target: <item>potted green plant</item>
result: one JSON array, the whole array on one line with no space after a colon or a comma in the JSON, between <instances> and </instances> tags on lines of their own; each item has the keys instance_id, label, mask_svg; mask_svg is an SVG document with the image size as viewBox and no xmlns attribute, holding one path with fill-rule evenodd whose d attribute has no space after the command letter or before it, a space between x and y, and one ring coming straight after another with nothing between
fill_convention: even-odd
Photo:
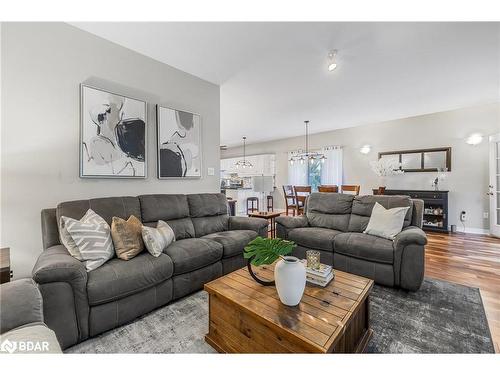
<instances>
[{"instance_id":1,"label":"potted green plant","mask_svg":"<svg viewBox=\"0 0 500 375\"><path fill-rule=\"evenodd\" d=\"M248 268L249 272L254 279L261 284L266 286L275 284L280 299L283 304L290 306L295 306L300 302L305 288L306 280L306 271L302 262L297 258L289 255L296 245L294 242L276 238L268 238L258 237L245 246L244 258L248 260ZM258 278L252 270L252 265L258 266L271 264L279 259L274 269L275 277L275 281L265 281Z\"/></svg>"}]
</instances>

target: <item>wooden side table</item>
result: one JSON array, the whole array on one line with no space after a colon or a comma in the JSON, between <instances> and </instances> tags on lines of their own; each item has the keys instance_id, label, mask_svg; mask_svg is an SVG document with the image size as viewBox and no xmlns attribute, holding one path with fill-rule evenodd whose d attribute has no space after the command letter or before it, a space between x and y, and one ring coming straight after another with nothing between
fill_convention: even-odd
<instances>
[{"instance_id":1,"label":"wooden side table","mask_svg":"<svg viewBox=\"0 0 500 375\"><path fill-rule=\"evenodd\" d=\"M10 249L8 248L1 248L0 251L0 284L3 283L9 282L11 278L10 259Z\"/></svg>"},{"instance_id":2,"label":"wooden side table","mask_svg":"<svg viewBox=\"0 0 500 375\"><path fill-rule=\"evenodd\" d=\"M270 225L270 230L267 232L270 233L270 238L276 238L276 227L275 218L281 216L282 212L271 211L267 211L265 212L252 212L248 213L249 218L250 217L263 218L269 221Z\"/></svg>"}]
</instances>

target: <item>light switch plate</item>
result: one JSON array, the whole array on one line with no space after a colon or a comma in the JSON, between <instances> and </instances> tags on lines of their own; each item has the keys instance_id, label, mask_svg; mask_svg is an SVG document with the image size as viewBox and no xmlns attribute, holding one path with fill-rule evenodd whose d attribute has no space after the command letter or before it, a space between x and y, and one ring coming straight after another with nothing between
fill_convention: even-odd
<instances>
[{"instance_id":1,"label":"light switch plate","mask_svg":"<svg viewBox=\"0 0 500 375\"><path fill-rule=\"evenodd\" d=\"M210 167L209 166L207 173L208 171L208 175L210 176L214 176L215 172L214 168Z\"/></svg>"}]
</instances>

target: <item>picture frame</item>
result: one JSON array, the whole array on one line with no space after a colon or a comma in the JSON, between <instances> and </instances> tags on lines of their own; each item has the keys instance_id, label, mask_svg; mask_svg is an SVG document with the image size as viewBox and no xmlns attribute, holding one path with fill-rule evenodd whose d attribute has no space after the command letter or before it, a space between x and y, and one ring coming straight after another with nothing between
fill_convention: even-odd
<instances>
[{"instance_id":1,"label":"picture frame","mask_svg":"<svg viewBox=\"0 0 500 375\"><path fill-rule=\"evenodd\" d=\"M119 178L143 179L147 178L147 169L148 165L147 154L148 149L147 144L147 102L143 100L82 83L80 87L80 141L79 174L80 178Z\"/></svg>"},{"instance_id":2,"label":"picture frame","mask_svg":"<svg viewBox=\"0 0 500 375\"><path fill-rule=\"evenodd\" d=\"M444 170L451 172L452 148L450 147L440 147L438 148L432 148L408 150L381 152L378 154L378 158L393 158L398 161L402 165L401 169L405 172L436 172Z\"/></svg>"},{"instance_id":3,"label":"picture frame","mask_svg":"<svg viewBox=\"0 0 500 375\"><path fill-rule=\"evenodd\" d=\"M202 178L203 159L202 144L202 119L200 114L185 110L177 109L160 105L156 105L157 139L157 175L158 179L197 179Z\"/></svg>"}]
</instances>

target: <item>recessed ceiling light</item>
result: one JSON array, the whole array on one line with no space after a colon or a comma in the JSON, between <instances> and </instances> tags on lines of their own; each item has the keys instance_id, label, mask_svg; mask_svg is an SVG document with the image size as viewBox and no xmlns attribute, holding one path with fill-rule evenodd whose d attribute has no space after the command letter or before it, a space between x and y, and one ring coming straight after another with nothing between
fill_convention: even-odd
<instances>
[{"instance_id":1,"label":"recessed ceiling light","mask_svg":"<svg viewBox=\"0 0 500 375\"><path fill-rule=\"evenodd\" d=\"M337 66L336 60L337 50L334 50L328 54L329 62L328 66L328 70L331 71L335 70Z\"/></svg>"},{"instance_id":2,"label":"recessed ceiling light","mask_svg":"<svg viewBox=\"0 0 500 375\"><path fill-rule=\"evenodd\" d=\"M477 133L471 135L466 139L466 143L473 146L477 145L481 143L483 139L483 137L481 134Z\"/></svg>"}]
</instances>

